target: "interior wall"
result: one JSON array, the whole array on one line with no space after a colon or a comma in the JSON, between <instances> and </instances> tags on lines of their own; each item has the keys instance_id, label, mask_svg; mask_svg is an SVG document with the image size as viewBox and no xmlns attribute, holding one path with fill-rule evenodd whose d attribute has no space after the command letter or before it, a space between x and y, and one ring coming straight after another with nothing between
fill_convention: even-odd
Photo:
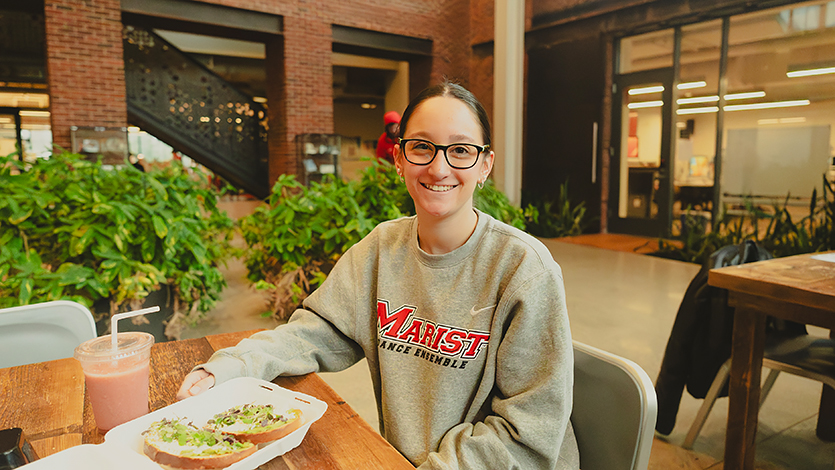
<instances>
[{"instance_id":1,"label":"interior wall","mask_svg":"<svg viewBox=\"0 0 835 470\"><path fill-rule=\"evenodd\" d=\"M383 115L385 112L385 108L379 107L372 109L364 109L360 107L358 103L350 102L334 102L334 129L335 133L348 137L358 137L364 142L376 142L383 131Z\"/></svg>"},{"instance_id":2,"label":"interior wall","mask_svg":"<svg viewBox=\"0 0 835 470\"><path fill-rule=\"evenodd\" d=\"M822 175L828 170L830 157L830 126L802 126L790 128L770 128L732 129L728 130L727 146L723 161L722 186L723 193L743 195L785 197L786 193L799 197L809 197L815 187L819 185Z\"/></svg>"}]
</instances>

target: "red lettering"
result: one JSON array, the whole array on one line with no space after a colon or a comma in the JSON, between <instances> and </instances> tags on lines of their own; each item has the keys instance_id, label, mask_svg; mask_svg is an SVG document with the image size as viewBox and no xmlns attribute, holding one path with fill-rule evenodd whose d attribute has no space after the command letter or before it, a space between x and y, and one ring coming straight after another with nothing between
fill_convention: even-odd
<instances>
[{"instance_id":1,"label":"red lettering","mask_svg":"<svg viewBox=\"0 0 835 470\"><path fill-rule=\"evenodd\" d=\"M417 319L413 319L410 326L404 333L399 336L399 339L402 340L413 343L418 343L419 341L420 332L423 322Z\"/></svg>"},{"instance_id":2,"label":"red lettering","mask_svg":"<svg viewBox=\"0 0 835 470\"><path fill-rule=\"evenodd\" d=\"M436 351L438 350L439 344L443 337L449 330L449 328L442 326L438 326L434 341L430 348L431 350Z\"/></svg>"},{"instance_id":3,"label":"red lettering","mask_svg":"<svg viewBox=\"0 0 835 470\"><path fill-rule=\"evenodd\" d=\"M480 348L488 343L489 333L475 332L469 332L466 338L473 341L467 351L460 357L469 359L474 358L478 355Z\"/></svg>"},{"instance_id":4,"label":"red lettering","mask_svg":"<svg viewBox=\"0 0 835 470\"><path fill-rule=\"evenodd\" d=\"M424 346L429 347L429 344L433 338L436 329L434 324L430 322L425 322L425 328L424 333L422 338L419 343Z\"/></svg>"},{"instance_id":5,"label":"red lettering","mask_svg":"<svg viewBox=\"0 0 835 470\"><path fill-rule=\"evenodd\" d=\"M385 301L378 300L377 306L378 324L378 329L382 335L392 338L396 338L404 324L414 311L415 307L410 307L404 306L389 315L388 303Z\"/></svg>"},{"instance_id":6,"label":"red lettering","mask_svg":"<svg viewBox=\"0 0 835 470\"><path fill-rule=\"evenodd\" d=\"M463 343L460 338L466 337L466 332L461 330L450 330L445 336L443 342L444 344L440 347L440 351L449 355L457 355L463 347Z\"/></svg>"}]
</instances>

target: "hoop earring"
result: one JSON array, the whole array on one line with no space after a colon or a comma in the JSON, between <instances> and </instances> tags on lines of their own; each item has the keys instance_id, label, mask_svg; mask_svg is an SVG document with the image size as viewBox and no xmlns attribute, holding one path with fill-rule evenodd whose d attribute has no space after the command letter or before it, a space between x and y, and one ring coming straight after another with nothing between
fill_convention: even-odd
<instances>
[{"instance_id":1,"label":"hoop earring","mask_svg":"<svg viewBox=\"0 0 835 470\"><path fill-rule=\"evenodd\" d=\"M479 189L483 189L484 185L484 181L479 181L477 184L477 185Z\"/></svg>"}]
</instances>

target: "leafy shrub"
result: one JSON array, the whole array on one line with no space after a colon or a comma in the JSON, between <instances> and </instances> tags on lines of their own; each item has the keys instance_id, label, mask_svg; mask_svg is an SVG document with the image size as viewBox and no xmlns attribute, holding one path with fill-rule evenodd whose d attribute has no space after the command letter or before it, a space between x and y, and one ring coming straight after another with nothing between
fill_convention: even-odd
<instances>
[{"instance_id":1,"label":"leafy shrub","mask_svg":"<svg viewBox=\"0 0 835 470\"><path fill-rule=\"evenodd\" d=\"M817 196L817 189L813 190L808 215L795 223L787 207L788 196L782 205L773 204L771 212L767 212L754 205L749 199L745 201L745 214L737 218L727 215L727 207L724 205L715 225L709 231L706 219L685 213L684 224L687 228L680 245L659 239L659 248L655 255L663 257L701 264L707 261L713 252L726 245L735 245L749 239L759 243L776 257L830 250L835 250L835 182L831 182L823 177L823 197L819 200ZM767 221L765 231L760 230L761 221Z\"/></svg>"},{"instance_id":2,"label":"leafy shrub","mask_svg":"<svg viewBox=\"0 0 835 470\"><path fill-rule=\"evenodd\" d=\"M345 251L360 240L381 222L416 213L414 205L404 185L400 182L393 164L375 162L363 172L361 181L345 181L329 178L305 187L292 176L286 175L279 177L266 204L239 221L246 244L245 263L248 269L248 277L257 287L267 291L270 301L270 310L264 315L275 315L282 319L290 315L299 303L323 281L333 265ZM521 210L511 205L506 197L488 180L482 189L477 190L474 203L480 210L524 230L524 217Z\"/></svg>"},{"instance_id":3,"label":"leafy shrub","mask_svg":"<svg viewBox=\"0 0 835 470\"><path fill-rule=\"evenodd\" d=\"M217 195L178 166L145 174L128 165L122 168L108 169L79 155L64 152L25 166L11 157L0 158L0 308L61 299L73 300L90 307L99 299L111 299L111 314L124 307L138 305L151 292L166 284L172 286L175 314L168 327L174 332L179 321L193 322L215 305L226 283L217 266L231 253L230 239L234 221L216 208ZM98 319L106 312L94 312Z\"/></svg>"},{"instance_id":4,"label":"leafy shrub","mask_svg":"<svg viewBox=\"0 0 835 470\"><path fill-rule=\"evenodd\" d=\"M585 200L576 205L572 205L568 197L568 183L564 182L560 187L559 197L555 201L541 200L528 205L525 211L527 222L527 230L533 235L546 238L555 238L569 236L574 236L582 234L588 222L585 218L586 213Z\"/></svg>"}]
</instances>

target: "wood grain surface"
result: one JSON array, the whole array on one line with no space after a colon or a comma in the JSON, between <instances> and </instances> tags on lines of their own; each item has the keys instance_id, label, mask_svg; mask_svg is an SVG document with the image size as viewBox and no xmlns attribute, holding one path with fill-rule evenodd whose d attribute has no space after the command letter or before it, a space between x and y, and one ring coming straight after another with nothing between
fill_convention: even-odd
<instances>
[{"instance_id":1,"label":"wood grain surface","mask_svg":"<svg viewBox=\"0 0 835 470\"><path fill-rule=\"evenodd\" d=\"M711 286L728 289L729 304L735 308L731 367L729 379L729 405L724 458L725 468L748 470L754 469L760 393L760 382L765 336L765 319L768 314L778 318L835 329L835 263L813 258L814 254L805 254L710 270L708 282ZM818 425L820 436L822 422L833 421L832 417L821 414ZM824 393L821 405L822 414L828 407L824 401L830 395Z\"/></svg>"},{"instance_id":2,"label":"wood grain surface","mask_svg":"<svg viewBox=\"0 0 835 470\"><path fill-rule=\"evenodd\" d=\"M82 444L83 399L84 395L84 377L80 364L73 358L64 359L9 368L0 369L0 429L20 427L40 457L50 455L67 447Z\"/></svg>"},{"instance_id":3,"label":"wood grain surface","mask_svg":"<svg viewBox=\"0 0 835 470\"><path fill-rule=\"evenodd\" d=\"M103 436L95 426L95 419L84 386L82 369L76 359L64 359L25 366L0 369L0 391L3 397L0 403L0 423L4 427L22 427L25 434L41 457L84 443L97 444L103 442ZM317 374L295 377L280 377L272 381L280 386L313 396L327 403L328 408L323 417L313 424L299 447L263 465L261 469L280 470L308 468L338 470L365 468L396 469L415 469L411 464L367 423L332 389ZM184 376L195 366L206 361L215 350L234 345L257 330L156 344L152 347L149 401L152 412L173 403Z\"/></svg>"},{"instance_id":4,"label":"wood grain surface","mask_svg":"<svg viewBox=\"0 0 835 470\"><path fill-rule=\"evenodd\" d=\"M715 269L709 272L709 285L761 297L767 299L779 300L809 307L832 310L832 299L835 295L835 263L812 258L819 253L793 256Z\"/></svg>"}]
</instances>

